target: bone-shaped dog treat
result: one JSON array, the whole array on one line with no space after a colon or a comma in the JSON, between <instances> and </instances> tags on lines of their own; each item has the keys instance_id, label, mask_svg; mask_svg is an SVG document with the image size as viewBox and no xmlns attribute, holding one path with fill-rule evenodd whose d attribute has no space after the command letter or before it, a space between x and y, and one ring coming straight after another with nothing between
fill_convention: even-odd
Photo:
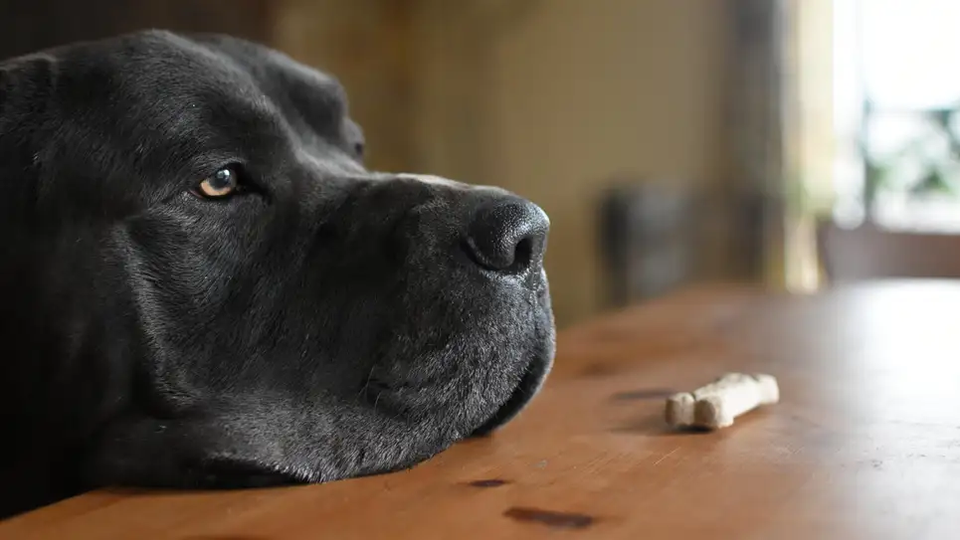
<instances>
[{"instance_id":1,"label":"bone-shaped dog treat","mask_svg":"<svg viewBox=\"0 0 960 540\"><path fill-rule=\"evenodd\" d=\"M674 394L667 399L665 414L667 423L674 427L692 427L710 429L717 429L727 427L733 424L735 418L757 407L779 402L779 388L776 380L772 375L758 374L753 375L736 373L728 373L713 382L694 391Z\"/></svg>"}]
</instances>

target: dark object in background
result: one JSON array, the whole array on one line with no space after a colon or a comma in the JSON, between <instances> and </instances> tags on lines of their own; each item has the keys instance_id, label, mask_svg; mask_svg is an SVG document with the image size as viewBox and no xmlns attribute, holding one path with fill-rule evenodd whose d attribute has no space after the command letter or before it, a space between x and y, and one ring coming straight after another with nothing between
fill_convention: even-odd
<instances>
[{"instance_id":1,"label":"dark object in background","mask_svg":"<svg viewBox=\"0 0 960 540\"><path fill-rule=\"evenodd\" d=\"M659 185L633 184L612 188L602 200L600 214L600 244L609 277L607 289L608 299L613 305L623 305L633 298L645 298L657 295L692 279L695 265L692 246L695 242L695 230L693 226L693 194L682 188L669 189Z\"/></svg>"},{"instance_id":2,"label":"dark object in background","mask_svg":"<svg viewBox=\"0 0 960 540\"><path fill-rule=\"evenodd\" d=\"M760 194L744 194L689 187L679 182L671 184L638 180L617 183L603 195L599 209L600 247L606 274L606 293L609 306L621 306L659 296L687 284L703 280L754 281L761 279L763 272L766 216L779 215L777 201Z\"/></svg>"}]
</instances>

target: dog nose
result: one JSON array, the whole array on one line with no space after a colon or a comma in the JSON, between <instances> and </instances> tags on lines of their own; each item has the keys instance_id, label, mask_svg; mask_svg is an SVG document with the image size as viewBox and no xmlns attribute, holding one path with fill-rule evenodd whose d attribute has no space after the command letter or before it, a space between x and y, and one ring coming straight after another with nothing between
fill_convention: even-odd
<instances>
[{"instance_id":1,"label":"dog nose","mask_svg":"<svg viewBox=\"0 0 960 540\"><path fill-rule=\"evenodd\" d=\"M467 250L476 263L486 269L503 273L520 273L531 267L542 265L542 261L549 229L549 220L547 214L538 206L517 196L487 203L478 210L469 226L466 242Z\"/></svg>"}]
</instances>

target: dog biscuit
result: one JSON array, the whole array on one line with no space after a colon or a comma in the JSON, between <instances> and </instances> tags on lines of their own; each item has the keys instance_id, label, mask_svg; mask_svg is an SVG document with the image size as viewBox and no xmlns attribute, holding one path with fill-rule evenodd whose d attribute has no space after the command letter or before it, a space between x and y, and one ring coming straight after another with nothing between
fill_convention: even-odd
<instances>
[{"instance_id":1,"label":"dog biscuit","mask_svg":"<svg viewBox=\"0 0 960 540\"><path fill-rule=\"evenodd\" d=\"M709 429L718 429L730 426L734 423L735 418L760 406L777 403L779 399L779 390L777 382L773 376L764 374L754 374L728 373L711 383L691 392L676 393L666 400L665 419L669 425L680 428L689 427Z\"/></svg>"}]
</instances>

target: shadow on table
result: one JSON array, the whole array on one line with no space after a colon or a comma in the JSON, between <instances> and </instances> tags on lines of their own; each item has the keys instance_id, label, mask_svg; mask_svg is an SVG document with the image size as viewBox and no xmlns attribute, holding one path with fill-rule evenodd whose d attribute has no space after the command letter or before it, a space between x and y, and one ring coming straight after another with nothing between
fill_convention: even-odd
<instances>
[{"instance_id":1,"label":"shadow on table","mask_svg":"<svg viewBox=\"0 0 960 540\"><path fill-rule=\"evenodd\" d=\"M702 434L707 433L707 430L697 429L681 429L673 428L667 425L662 414L638 418L615 426L610 431L617 433L652 436L680 436Z\"/></svg>"}]
</instances>

